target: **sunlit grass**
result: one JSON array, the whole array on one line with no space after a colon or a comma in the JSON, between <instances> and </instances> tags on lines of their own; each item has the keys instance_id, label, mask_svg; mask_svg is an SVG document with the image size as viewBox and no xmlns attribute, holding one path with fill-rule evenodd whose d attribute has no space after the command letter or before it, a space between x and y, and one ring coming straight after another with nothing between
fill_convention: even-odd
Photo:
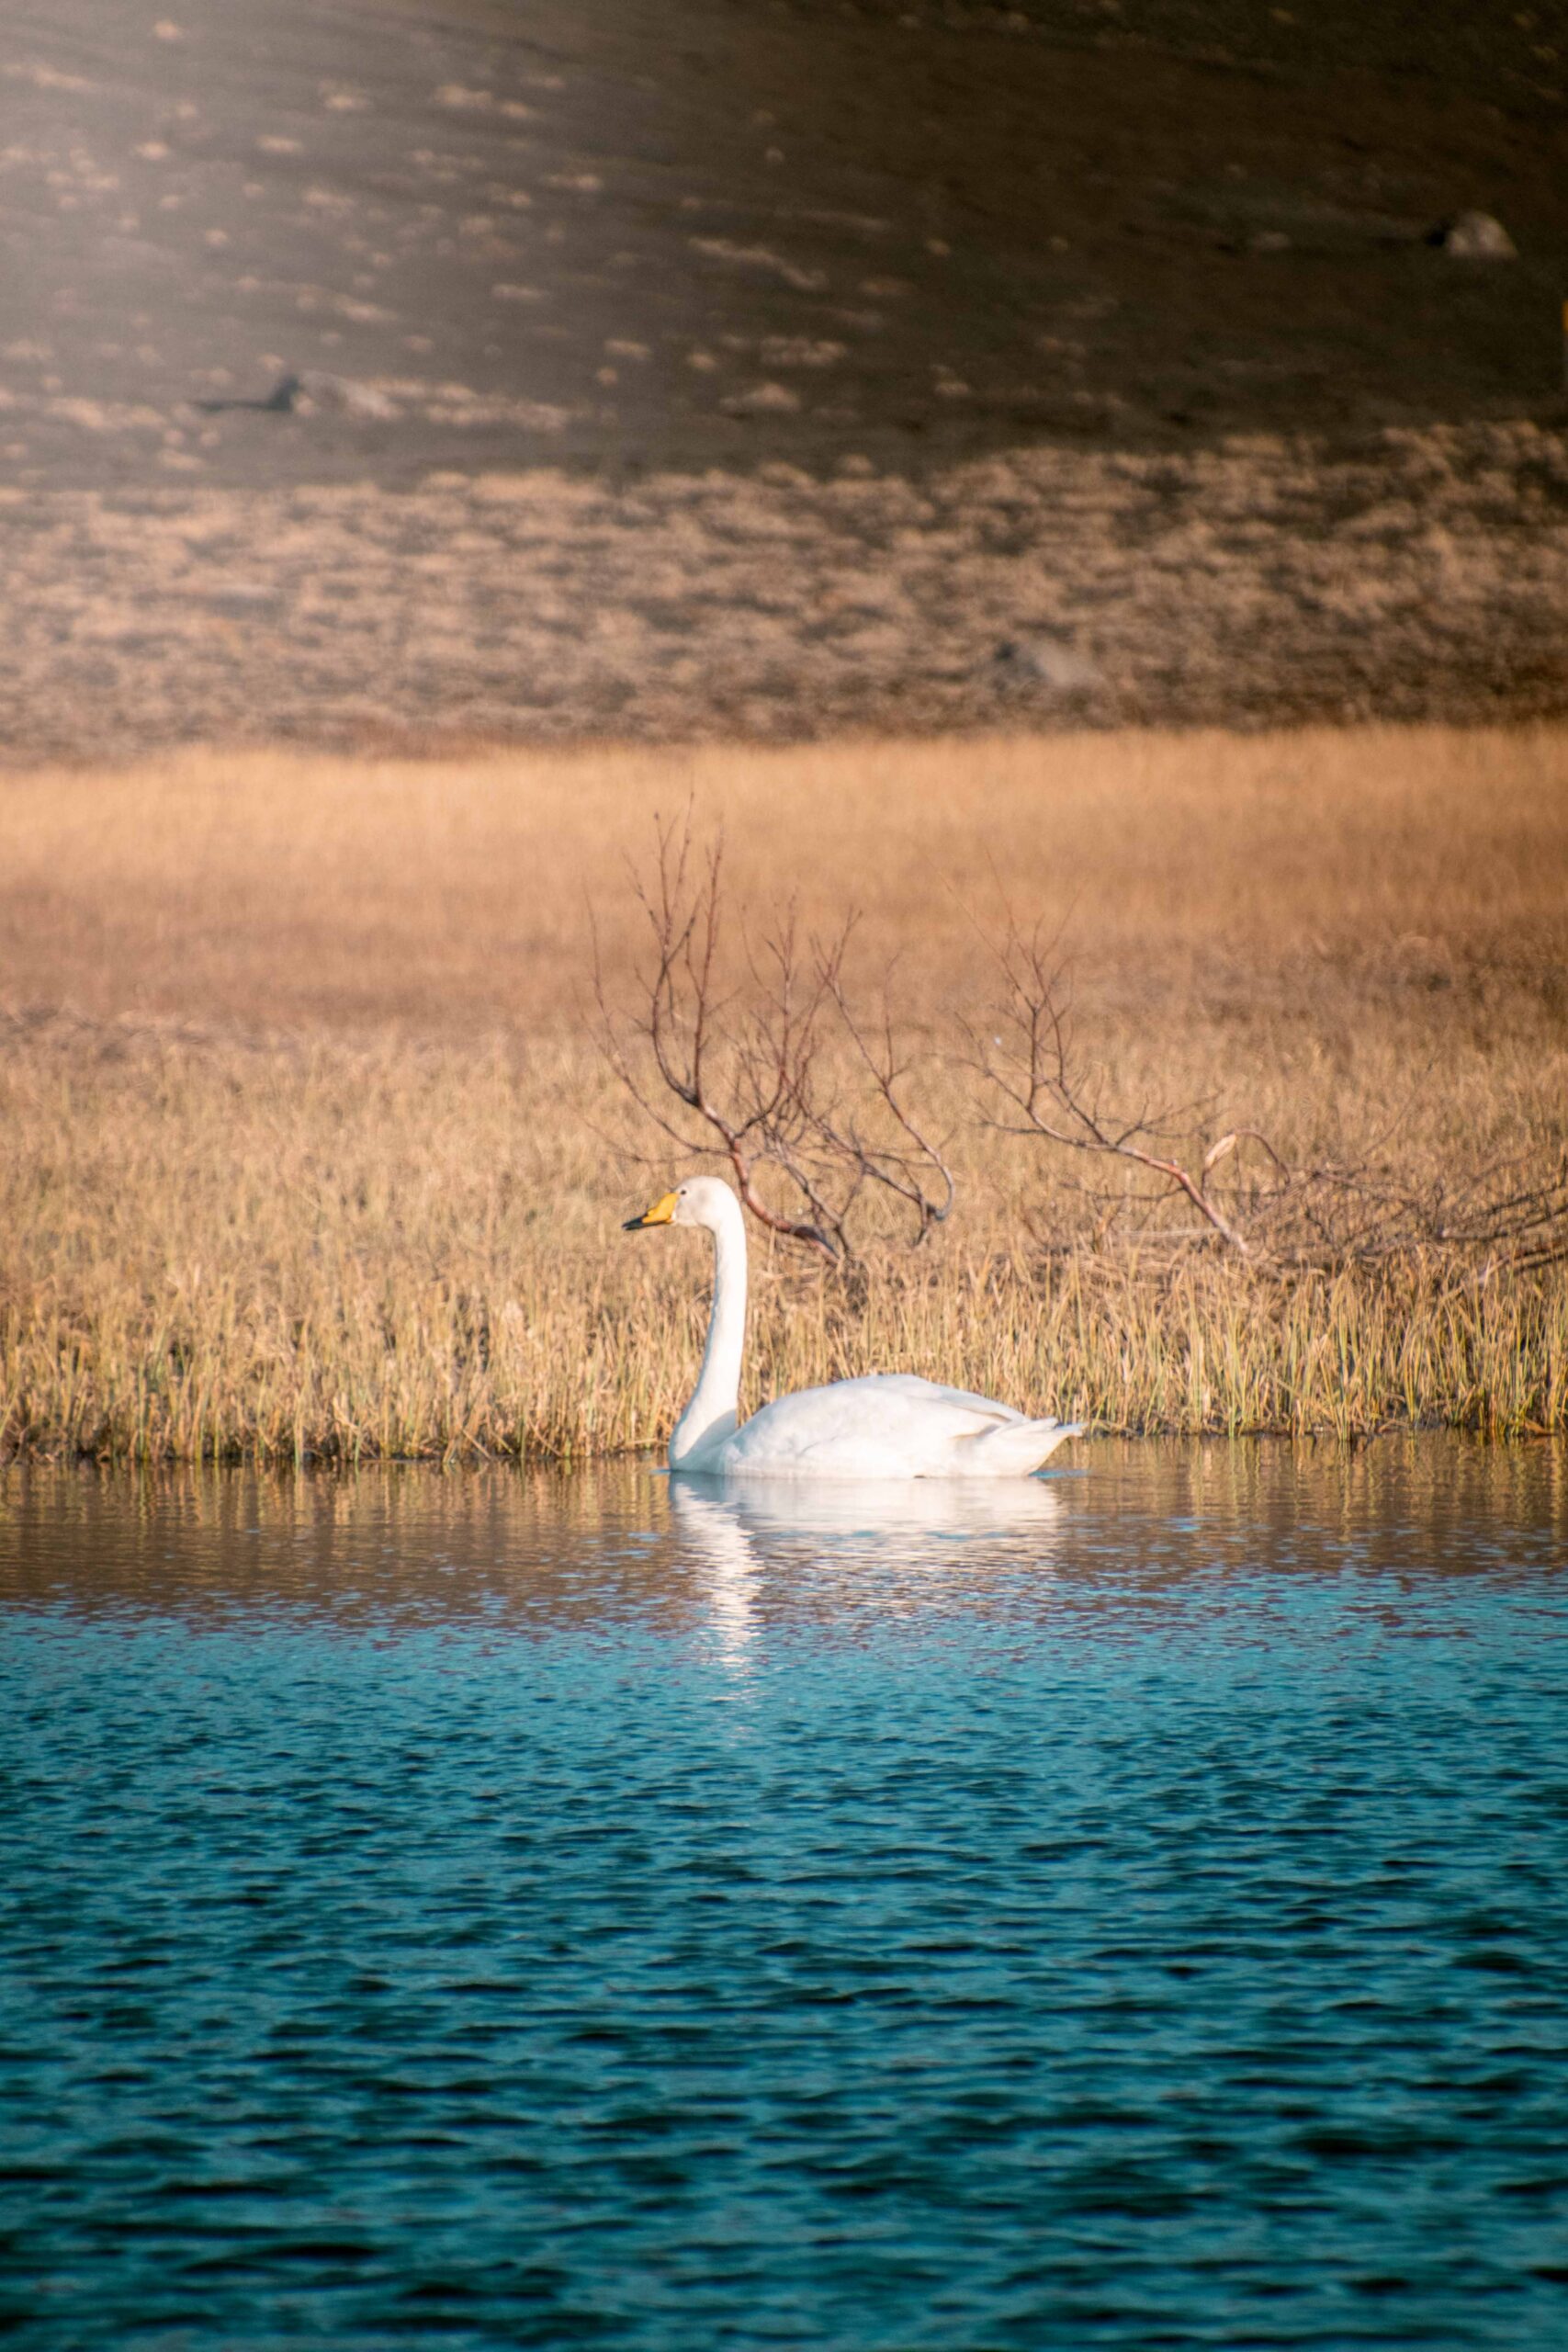
<instances>
[{"instance_id":1,"label":"sunlit grass","mask_svg":"<svg viewBox=\"0 0 1568 2352\"><path fill-rule=\"evenodd\" d=\"M634 1136L588 1033L590 895L612 990L627 991L633 940L621 856L643 849L655 807L726 823L737 902L797 893L807 922L863 905L865 967L900 953L894 991L930 1058L922 1080L956 1141L959 1207L926 1250L872 1250L861 1288L758 1244L750 1396L877 1367L910 1369L1116 1429L1350 1433L1435 1421L1500 1434L1568 1427L1568 1289L1560 1267L1522 1273L1445 1251L1283 1274L1141 1229L1080 1193L1085 1166L985 1130L953 1041L995 984L980 934L1001 903L1067 925L1077 942L1079 1032L1124 1100L1209 1101L1214 1123L1255 1120L1298 1154L1350 1150L1385 1134L1416 1175L1563 1149L1568 1075L1568 735L1518 734L1363 733L858 746L735 756L580 753L422 767L254 758L6 780L0 903L0 1448L117 1458L584 1456L658 1442L685 1396L701 1346L706 1261L694 1237L618 1232L665 1167L639 1167L604 1140Z\"/></svg>"}]
</instances>

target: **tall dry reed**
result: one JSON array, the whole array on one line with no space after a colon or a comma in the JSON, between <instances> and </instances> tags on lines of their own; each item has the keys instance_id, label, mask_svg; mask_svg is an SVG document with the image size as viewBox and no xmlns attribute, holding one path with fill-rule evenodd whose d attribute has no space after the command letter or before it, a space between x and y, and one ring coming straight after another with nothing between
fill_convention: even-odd
<instances>
[{"instance_id":1,"label":"tall dry reed","mask_svg":"<svg viewBox=\"0 0 1568 2352\"><path fill-rule=\"evenodd\" d=\"M1423 1183L1485 1165L1549 1166L1568 1134L1568 734L1541 729L858 745L773 753L513 755L452 766L192 757L130 773L37 775L0 782L0 1448L118 1457L582 1455L658 1441L681 1403L701 1344L705 1265L691 1237L620 1237L617 1223L667 1171L621 1102L589 1035L590 905L611 992L633 1001L636 935L622 860L646 854L654 808L725 824L736 907L795 894L807 925L861 905L865 973L898 954L893 985L934 1114L953 1135L960 1201L952 1225L919 1253L873 1248L859 1288L759 1244L750 1394L894 1364L1125 1430L1355 1431L1434 1420L1505 1434L1568 1427L1568 1293L1560 1266L1523 1272L1441 1249L1292 1272L1249 1267L1181 1237L1179 1212L1122 1211L1065 1155L987 1131L956 1039L995 987L982 936L1001 905L1069 926L1080 1037L1119 1100L1202 1103L1211 1125L1250 1120L1299 1157L1385 1148Z\"/></svg>"}]
</instances>

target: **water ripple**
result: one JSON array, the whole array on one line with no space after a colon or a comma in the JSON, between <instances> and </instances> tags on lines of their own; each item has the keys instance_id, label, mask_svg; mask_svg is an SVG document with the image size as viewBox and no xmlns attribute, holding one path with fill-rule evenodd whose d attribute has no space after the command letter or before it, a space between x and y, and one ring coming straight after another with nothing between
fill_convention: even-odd
<instances>
[{"instance_id":1,"label":"water ripple","mask_svg":"<svg viewBox=\"0 0 1568 2352\"><path fill-rule=\"evenodd\" d=\"M1002 1498L675 1492L637 1470L588 1480L129 1481L13 1474L0 1488L0 1736L7 1860L0 1899L0 2321L20 2346L387 2344L815 2346L1549 2346L1568 2336L1568 1845L1563 1460L1433 1443L1359 1458L1275 1449L1097 1448L1090 1471Z\"/></svg>"}]
</instances>

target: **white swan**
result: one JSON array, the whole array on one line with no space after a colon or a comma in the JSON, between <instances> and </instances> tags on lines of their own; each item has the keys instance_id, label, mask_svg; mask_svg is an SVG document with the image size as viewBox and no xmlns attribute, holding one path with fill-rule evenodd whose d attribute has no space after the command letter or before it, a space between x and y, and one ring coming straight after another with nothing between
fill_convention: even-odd
<instances>
[{"instance_id":1,"label":"white swan","mask_svg":"<svg viewBox=\"0 0 1568 2352\"><path fill-rule=\"evenodd\" d=\"M716 1238L716 1272L710 1326L698 1385L671 1439L668 1459L671 1471L708 1475L905 1479L1028 1476L1078 1427L1050 1419L1032 1419L1004 1404L906 1374L874 1374L805 1390L773 1400L742 1425L738 1422L739 1388L745 1334L747 1273L744 1215L733 1191L718 1178L697 1175L668 1193L624 1227L628 1231L671 1224L705 1227Z\"/></svg>"}]
</instances>

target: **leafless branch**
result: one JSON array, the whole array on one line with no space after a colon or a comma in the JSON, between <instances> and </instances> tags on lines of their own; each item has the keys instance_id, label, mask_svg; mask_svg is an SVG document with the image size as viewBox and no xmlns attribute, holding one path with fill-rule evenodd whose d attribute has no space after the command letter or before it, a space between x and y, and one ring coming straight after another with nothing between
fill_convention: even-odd
<instances>
[{"instance_id":1,"label":"leafless branch","mask_svg":"<svg viewBox=\"0 0 1568 2352\"><path fill-rule=\"evenodd\" d=\"M854 919L828 938L801 938L793 905L742 942L737 975L724 953L725 882L722 841L699 851L689 809L680 821L656 820L655 854L647 874L632 869L632 889L646 919L648 951L626 1012L611 1005L595 933L595 996L602 1048L633 1103L656 1132L687 1156L726 1163L745 1207L766 1228L841 1264L854 1263L860 1209L874 1193L900 1205L917 1244L951 1214L955 1186L943 1152L910 1109L911 1060L901 1049L885 993L874 1019L861 1011L847 974ZM791 1208L774 1208L761 1185L768 1170L795 1195Z\"/></svg>"},{"instance_id":2,"label":"leafless branch","mask_svg":"<svg viewBox=\"0 0 1568 2352\"><path fill-rule=\"evenodd\" d=\"M1174 1148L1173 1135L1192 1112L1143 1105L1130 1113L1107 1107L1105 1082L1076 1049L1066 968L1056 941L1022 932L1010 917L995 954L1002 983L1000 1002L984 1030L969 1029L969 1057L990 1105L986 1123L998 1132L1032 1137L1153 1176L1161 1193L1183 1194L1202 1220L1202 1231L1248 1261L1288 1266L1345 1264L1427 1249L1486 1255L1486 1263L1529 1268L1568 1258L1568 1159L1544 1169L1538 1159L1495 1160L1422 1177L1400 1166L1396 1154L1400 1117L1357 1157L1343 1162L1291 1163L1258 1126L1239 1124L1209 1141L1197 1135L1185 1153ZM1129 1203L1089 1188L1102 1216L1100 1239ZM1232 1176L1222 1192L1220 1170Z\"/></svg>"},{"instance_id":3,"label":"leafless branch","mask_svg":"<svg viewBox=\"0 0 1568 2352\"><path fill-rule=\"evenodd\" d=\"M1185 1195L1211 1230L1244 1258L1252 1255L1251 1243L1210 1193L1209 1178L1214 1167L1256 1130L1235 1129L1207 1148L1195 1173L1161 1144L1171 1115L1145 1106L1133 1114L1109 1113L1102 1105L1100 1081L1075 1050L1065 971L1055 943L1038 930L1025 934L1010 915L1005 935L995 950L1003 982L1003 999L986 1034L970 1029L971 1061L1001 1107L987 1123L1000 1132L1032 1136L1078 1152L1100 1155L1139 1168Z\"/></svg>"}]
</instances>

